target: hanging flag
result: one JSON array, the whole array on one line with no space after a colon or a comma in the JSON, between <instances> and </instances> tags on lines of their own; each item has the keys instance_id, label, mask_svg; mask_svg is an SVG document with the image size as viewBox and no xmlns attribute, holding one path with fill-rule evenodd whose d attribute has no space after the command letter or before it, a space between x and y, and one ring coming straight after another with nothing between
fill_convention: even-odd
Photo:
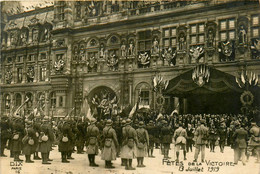
<instances>
[{"instance_id":1,"label":"hanging flag","mask_svg":"<svg viewBox=\"0 0 260 174\"><path fill-rule=\"evenodd\" d=\"M253 74L251 70L251 73L249 77L249 83L251 86L253 78Z\"/></svg>"},{"instance_id":2,"label":"hanging flag","mask_svg":"<svg viewBox=\"0 0 260 174\"><path fill-rule=\"evenodd\" d=\"M245 84L245 80L243 71L242 70L241 76L241 80L243 83L244 84Z\"/></svg>"},{"instance_id":3,"label":"hanging flag","mask_svg":"<svg viewBox=\"0 0 260 174\"><path fill-rule=\"evenodd\" d=\"M87 98L86 97L83 101L81 109L81 115L84 115L84 117L87 116L88 112L90 109Z\"/></svg>"},{"instance_id":4,"label":"hanging flag","mask_svg":"<svg viewBox=\"0 0 260 174\"><path fill-rule=\"evenodd\" d=\"M134 114L137 109L137 102L132 109L129 114L129 118L132 118Z\"/></svg>"},{"instance_id":5,"label":"hanging flag","mask_svg":"<svg viewBox=\"0 0 260 174\"><path fill-rule=\"evenodd\" d=\"M255 84L253 85L257 85L258 83L258 75L254 75L256 76Z\"/></svg>"}]
</instances>

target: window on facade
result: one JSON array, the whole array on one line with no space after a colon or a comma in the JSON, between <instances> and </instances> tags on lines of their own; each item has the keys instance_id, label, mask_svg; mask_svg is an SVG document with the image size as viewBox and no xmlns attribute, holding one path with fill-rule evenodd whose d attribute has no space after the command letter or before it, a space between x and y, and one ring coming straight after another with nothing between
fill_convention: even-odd
<instances>
[{"instance_id":1,"label":"window on facade","mask_svg":"<svg viewBox=\"0 0 260 174\"><path fill-rule=\"evenodd\" d=\"M35 56L36 55L32 54L28 56L28 61L34 61L35 60Z\"/></svg>"},{"instance_id":2,"label":"window on facade","mask_svg":"<svg viewBox=\"0 0 260 174\"><path fill-rule=\"evenodd\" d=\"M64 20L65 16L64 12L65 8L65 2L63 1L59 1L57 7L57 18L60 20Z\"/></svg>"},{"instance_id":3,"label":"window on facade","mask_svg":"<svg viewBox=\"0 0 260 174\"><path fill-rule=\"evenodd\" d=\"M29 99L27 103L26 104L27 108L32 108L33 104L33 94L31 93L27 93L26 95L26 99L27 97Z\"/></svg>"},{"instance_id":4,"label":"window on facade","mask_svg":"<svg viewBox=\"0 0 260 174\"><path fill-rule=\"evenodd\" d=\"M5 109L10 109L11 99L10 95L8 93L5 97Z\"/></svg>"},{"instance_id":5,"label":"window on facade","mask_svg":"<svg viewBox=\"0 0 260 174\"><path fill-rule=\"evenodd\" d=\"M222 20L220 22L220 41L233 40L234 40L236 36L235 35L235 20L233 17L232 19L228 19Z\"/></svg>"},{"instance_id":6,"label":"window on facade","mask_svg":"<svg viewBox=\"0 0 260 174\"><path fill-rule=\"evenodd\" d=\"M51 108L55 108L56 106L56 94L57 93L53 92L50 94L51 102Z\"/></svg>"},{"instance_id":7,"label":"window on facade","mask_svg":"<svg viewBox=\"0 0 260 174\"><path fill-rule=\"evenodd\" d=\"M43 60L47 59L46 58L46 53L41 53L40 55L40 59Z\"/></svg>"},{"instance_id":8,"label":"window on facade","mask_svg":"<svg viewBox=\"0 0 260 174\"><path fill-rule=\"evenodd\" d=\"M37 29L33 29L32 32L32 40L33 42L37 42L38 41L39 33L38 35L38 30Z\"/></svg>"},{"instance_id":9,"label":"window on facade","mask_svg":"<svg viewBox=\"0 0 260 174\"><path fill-rule=\"evenodd\" d=\"M141 91L140 96L140 105L145 105L143 106L149 105L149 91Z\"/></svg>"},{"instance_id":10,"label":"window on facade","mask_svg":"<svg viewBox=\"0 0 260 174\"><path fill-rule=\"evenodd\" d=\"M205 27L204 23L199 23L201 24L196 24L190 25L190 44L193 45L199 45L204 44L205 40L205 32L204 34Z\"/></svg>"},{"instance_id":11,"label":"window on facade","mask_svg":"<svg viewBox=\"0 0 260 174\"><path fill-rule=\"evenodd\" d=\"M59 107L63 107L63 97L61 95L59 98Z\"/></svg>"},{"instance_id":12,"label":"window on facade","mask_svg":"<svg viewBox=\"0 0 260 174\"><path fill-rule=\"evenodd\" d=\"M163 47L166 48L172 47L176 47L177 43L176 34L176 27L173 27L169 28L165 28L163 31Z\"/></svg>"},{"instance_id":13,"label":"window on facade","mask_svg":"<svg viewBox=\"0 0 260 174\"><path fill-rule=\"evenodd\" d=\"M138 33L138 51L141 52L149 52L151 49L151 42L152 44L151 35L151 31L149 30L145 31L143 31Z\"/></svg>"},{"instance_id":14,"label":"window on facade","mask_svg":"<svg viewBox=\"0 0 260 174\"><path fill-rule=\"evenodd\" d=\"M251 18L252 23L251 24L252 28L251 26L251 37L254 38L258 38L259 37L260 27L259 22L260 24L259 19L259 15L252 15Z\"/></svg>"},{"instance_id":15,"label":"window on facade","mask_svg":"<svg viewBox=\"0 0 260 174\"><path fill-rule=\"evenodd\" d=\"M8 57L7 59L7 63L12 63L12 57Z\"/></svg>"},{"instance_id":16,"label":"window on facade","mask_svg":"<svg viewBox=\"0 0 260 174\"><path fill-rule=\"evenodd\" d=\"M39 80L41 81L45 81L46 77L47 70L45 66L41 66L40 69L40 75Z\"/></svg>"},{"instance_id":17,"label":"window on facade","mask_svg":"<svg viewBox=\"0 0 260 174\"><path fill-rule=\"evenodd\" d=\"M15 106L18 107L21 105L22 100L21 93L20 95L19 93L15 95Z\"/></svg>"},{"instance_id":18,"label":"window on facade","mask_svg":"<svg viewBox=\"0 0 260 174\"><path fill-rule=\"evenodd\" d=\"M23 56L18 56L17 59L18 64L19 62L23 62Z\"/></svg>"},{"instance_id":19,"label":"window on facade","mask_svg":"<svg viewBox=\"0 0 260 174\"><path fill-rule=\"evenodd\" d=\"M23 69L21 68L17 68L17 83L21 83L23 79Z\"/></svg>"},{"instance_id":20,"label":"window on facade","mask_svg":"<svg viewBox=\"0 0 260 174\"><path fill-rule=\"evenodd\" d=\"M77 1L75 5L76 15L76 19L80 19L81 17L81 2Z\"/></svg>"}]
</instances>

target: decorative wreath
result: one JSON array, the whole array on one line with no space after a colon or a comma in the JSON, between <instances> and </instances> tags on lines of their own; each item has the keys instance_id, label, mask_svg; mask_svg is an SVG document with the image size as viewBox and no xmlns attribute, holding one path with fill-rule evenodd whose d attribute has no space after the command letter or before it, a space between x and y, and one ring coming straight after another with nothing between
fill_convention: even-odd
<instances>
[{"instance_id":1,"label":"decorative wreath","mask_svg":"<svg viewBox=\"0 0 260 174\"><path fill-rule=\"evenodd\" d=\"M243 105L251 105L253 102L254 98L253 94L249 91L245 91L241 94L240 98L240 102L241 101Z\"/></svg>"},{"instance_id":2,"label":"decorative wreath","mask_svg":"<svg viewBox=\"0 0 260 174\"><path fill-rule=\"evenodd\" d=\"M158 95L160 96L157 96L156 100L156 104L159 106L160 106L164 105L165 101L164 97L162 95Z\"/></svg>"}]
</instances>

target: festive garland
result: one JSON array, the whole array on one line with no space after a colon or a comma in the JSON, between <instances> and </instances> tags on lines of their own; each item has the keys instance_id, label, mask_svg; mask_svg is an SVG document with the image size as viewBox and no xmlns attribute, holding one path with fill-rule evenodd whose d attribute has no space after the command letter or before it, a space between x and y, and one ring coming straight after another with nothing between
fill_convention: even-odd
<instances>
[{"instance_id":1,"label":"festive garland","mask_svg":"<svg viewBox=\"0 0 260 174\"><path fill-rule=\"evenodd\" d=\"M165 101L164 97L161 95L160 95L156 97L156 103L159 107L160 106L164 105Z\"/></svg>"},{"instance_id":2,"label":"festive garland","mask_svg":"<svg viewBox=\"0 0 260 174\"><path fill-rule=\"evenodd\" d=\"M251 105L253 102L254 98L253 94L249 91L245 91L241 94L240 98L240 102L241 101L243 105Z\"/></svg>"}]
</instances>

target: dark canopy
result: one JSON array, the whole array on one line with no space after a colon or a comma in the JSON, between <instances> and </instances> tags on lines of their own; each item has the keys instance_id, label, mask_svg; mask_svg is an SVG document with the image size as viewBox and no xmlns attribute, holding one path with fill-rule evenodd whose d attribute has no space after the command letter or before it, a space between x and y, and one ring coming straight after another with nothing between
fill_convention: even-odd
<instances>
[{"instance_id":1,"label":"dark canopy","mask_svg":"<svg viewBox=\"0 0 260 174\"><path fill-rule=\"evenodd\" d=\"M210 68L210 74L209 81L205 83L202 87L198 86L192 79L193 68L176 77L169 81L169 84L165 92L165 94L177 96L181 96L185 95L185 96L193 94L205 94L228 93L232 92L231 93L235 92L242 93L243 91L237 84L234 76L218 70L216 69Z\"/></svg>"}]
</instances>

